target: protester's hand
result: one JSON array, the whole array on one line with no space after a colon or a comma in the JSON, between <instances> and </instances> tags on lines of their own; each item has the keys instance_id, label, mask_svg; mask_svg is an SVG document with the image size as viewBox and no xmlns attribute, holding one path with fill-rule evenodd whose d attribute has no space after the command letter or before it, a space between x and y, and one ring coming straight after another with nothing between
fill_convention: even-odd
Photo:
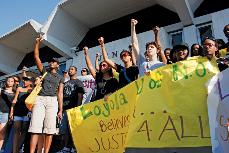
<instances>
[{"instance_id":1,"label":"protester's hand","mask_svg":"<svg viewBox=\"0 0 229 153\"><path fill-rule=\"evenodd\" d=\"M22 71L28 71L28 68L25 66L24 65Z\"/></svg>"},{"instance_id":2,"label":"protester's hand","mask_svg":"<svg viewBox=\"0 0 229 153\"><path fill-rule=\"evenodd\" d=\"M150 76L150 71L146 71L145 74L145 75Z\"/></svg>"},{"instance_id":3,"label":"protester's hand","mask_svg":"<svg viewBox=\"0 0 229 153\"><path fill-rule=\"evenodd\" d=\"M104 38L102 37L101 36L98 40L99 44L102 45L104 44Z\"/></svg>"},{"instance_id":4,"label":"protester's hand","mask_svg":"<svg viewBox=\"0 0 229 153\"><path fill-rule=\"evenodd\" d=\"M112 94L108 94L104 96L104 101L107 102L109 98L109 96Z\"/></svg>"},{"instance_id":5,"label":"protester's hand","mask_svg":"<svg viewBox=\"0 0 229 153\"><path fill-rule=\"evenodd\" d=\"M156 27L153 27L153 31L155 35L159 33L160 29L158 26L154 26Z\"/></svg>"},{"instance_id":6,"label":"protester's hand","mask_svg":"<svg viewBox=\"0 0 229 153\"><path fill-rule=\"evenodd\" d=\"M42 39L42 35L39 35L36 39L36 43L40 43Z\"/></svg>"},{"instance_id":7,"label":"protester's hand","mask_svg":"<svg viewBox=\"0 0 229 153\"><path fill-rule=\"evenodd\" d=\"M83 49L85 55L89 54L88 53L88 47L86 45Z\"/></svg>"},{"instance_id":8,"label":"protester's hand","mask_svg":"<svg viewBox=\"0 0 229 153\"><path fill-rule=\"evenodd\" d=\"M60 110L57 115L60 120L62 119L62 115L63 115L61 110Z\"/></svg>"},{"instance_id":9,"label":"protester's hand","mask_svg":"<svg viewBox=\"0 0 229 153\"><path fill-rule=\"evenodd\" d=\"M96 53L96 58L99 58L100 54L98 53Z\"/></svg>"},{"instance_id":10,"label":"protester's hand","mask_svg":"<svg viewBox=\"0 0 229 153\"><path fill-rule=\"evenodd\" d=\"M136 26L138 23L138 21L134 19L131 19L131 24L132 26Z\"/></svg>"}]
</instances>

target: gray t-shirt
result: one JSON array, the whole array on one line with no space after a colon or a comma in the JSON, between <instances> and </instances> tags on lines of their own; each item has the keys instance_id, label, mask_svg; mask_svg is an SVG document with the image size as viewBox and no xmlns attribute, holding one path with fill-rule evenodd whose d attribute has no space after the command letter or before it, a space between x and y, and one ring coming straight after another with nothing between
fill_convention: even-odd
<instances>
[{"instance_id":1,"label":"gray t-shirt","mask_svg":"<svg viewBox=\"0 0 229 153\"><path fill-rule=\"evenodd\" d=\"M154 61L151 61L147 62L143 62L141 66L140 65L140 70L139 75L142 76L146 74L144 73L158 68L165 65L164 63L163 65L163 63L159 61L153 62Z\"/></svg>"},{"instance_id":2,"label":"gray t-shirt","mask_svg":"<svg viewBox=\"0 0 229 153\"><path fill-rule=\"evenodd\" d=\"M57 73L52 73L47 70L43 69L42 74L43 75L46 71L47 73L47 74L43 80L42 84L42 88L39 94L37 95L44 96L57 96L57 93L58 87L60 83L64 83L64 78L60 75Z\"/></svg>"}]
</instances>

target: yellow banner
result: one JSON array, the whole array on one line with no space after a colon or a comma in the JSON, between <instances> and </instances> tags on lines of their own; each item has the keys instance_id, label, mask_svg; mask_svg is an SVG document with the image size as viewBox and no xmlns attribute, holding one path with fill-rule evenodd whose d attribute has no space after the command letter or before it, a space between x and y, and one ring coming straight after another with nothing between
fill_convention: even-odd
<instances>
[{"instance_id":1,"label":"yellow banner","mask_svg":"<svg viewBox=\"0 0 229 153\"><path fill-rule=\"evenodd\" d=\"M192 58L187 61L180 62L162 67L151 72L150 76L145 76L141 78L111 95L106 103L101 100L72 109L67 112L70 126L74 142L79 153L91 153L93 152L106 153L110 152L115 153L123 153L125 147L136 148L156 148L179 147L190 147L211 146L210 139L206 100L207 93L205 83L214 75L219 72L215 62L210 62L204 58Z\"/></svg>"},{"instance_id":2,"label":"yellow banner","mask_svg":"<svg viewBox=\"0 0 229 153\"><path fill-rule=\"evenodd\" d=\"M135 83L139 90L136 104L136 108L133 119L128 132L127 147L152 148L179 147L190 147L209 146L211 145L210 138L206 99L207 97L207 90L205 86L206 82L219 71L216 65L211 63L206 59L200 58L192 58L187 61L180 62L176 64L166 66L151 72L151 77L146 77L138 79Z\"/></svg>"},{"instance_id":3,"label":"yellow banner","mask_svg":"<svg viewBox=\"0 0 229 153\"><path fill-rule=\"evenodd\" d=\"M67 111L69 123L74 143L77 149L77 152L82 153L90 153L94 152L105 153L111 152L116 153L123 153L126 138L130 121L133 115L134 105L136 101L136 89L135 84L131 84L116 92L110 96L107 102L103 100L96 101Z\"/></svg>"}]
</instances>

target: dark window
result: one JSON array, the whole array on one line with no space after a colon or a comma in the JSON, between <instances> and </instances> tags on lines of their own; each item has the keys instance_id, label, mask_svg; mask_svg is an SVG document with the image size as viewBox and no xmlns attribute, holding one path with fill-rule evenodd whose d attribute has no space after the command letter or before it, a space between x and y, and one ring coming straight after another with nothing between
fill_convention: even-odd
<instances>
[{"instance_id":1,"label":"dark window","mask_svg":"<svg viewBox=\"0 0 229 153\"><path fill-rule=\"evenodd\" d=\"M182 32L183 31L178 32L169 34L171 35L172 42L171 45L174 46L180 44L182 41L183 43Z\"/></svg>"},{"instance_id":2,"label":"dark window","mask_svg":"<svg viewBox=\"0 0 229 153\"><path fill-rule=\"evenodd\" d=\"M212 29L212 25L210 24L206 25L203 26L197 27L198 28L199 36L200 40L199 41L202 45L203 40L207 37L211 38L212 36L213 38Z\"/></svg>"}]
</instances>

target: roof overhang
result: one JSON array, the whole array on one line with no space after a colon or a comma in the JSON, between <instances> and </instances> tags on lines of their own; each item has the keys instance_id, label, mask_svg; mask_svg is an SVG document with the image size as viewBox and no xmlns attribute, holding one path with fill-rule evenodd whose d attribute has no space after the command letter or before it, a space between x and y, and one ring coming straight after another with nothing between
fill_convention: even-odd
<instances>
[{"instance_id":1,"label":"roof overhang","mask_svg":"<svg viewBox=\"0 0 229 153\"><path fill-rule=\"evenodd\" d=\"M69 57L73 56L70 49L78 45L82 40L90 29L108 22L122 17L144 9L152 6L158 4L165 8L178 14L184 27L193 24L193 13L196 8L201 4L203 0L108 0L67 0L61 2L57 6L53 11L46 23L42 29L45 34L44 39L48 42L54 45L59 53L65 57ZM154 15L160 15L160 13ZM153 20L152 18L148 20Z\"/></svg>"},{"instance_id":2,"label":"roof overhang","mask_svg":"<svg viewBox=\"0 0 229 153\"><path fill-rule=\"evenodd\" d=\"M88 0L69 0L64 3L60 4L59 7L81 22L89 28L91 28L105 23L124 16L138 11L143 9L154 5L157 4L157 0L110 0L109 2L106 0L92 0L94 1Z\"/></svg>"},{"instance_id":3,"label":"roof overhang","mask_svg":"<svg viewBox=\"0 0 229 153\"><path fill-rule=\"evenodd\" d=\"M28 53L32 51L34 48L34 43L35 39L38 35L41 27L43 26L37 22L33 20L30 20L18 27L6 34L1 37L0 38L0 44L4 45L18 52L24 53Z\"/></svg>"},{"instance_id":4,"label":"roof overhang","mask_svg":"<svg viewBox=\"0 0 229 153\"><path fill-rule=\"evenodd\" d=\"M73 17L80 21L85 25L90 28L94 27L113 20L124 16L138 11L154 5L158 4L174 12L178 13L182 20L182 15L185 15L185 17L190 16L192 17L194 12L203 1L204 0L133 0L109 0L109 2L106 0L67 0L62 3L58 5L59 9L62 9L68 13Z\"/></svg>"}]
</instances>

